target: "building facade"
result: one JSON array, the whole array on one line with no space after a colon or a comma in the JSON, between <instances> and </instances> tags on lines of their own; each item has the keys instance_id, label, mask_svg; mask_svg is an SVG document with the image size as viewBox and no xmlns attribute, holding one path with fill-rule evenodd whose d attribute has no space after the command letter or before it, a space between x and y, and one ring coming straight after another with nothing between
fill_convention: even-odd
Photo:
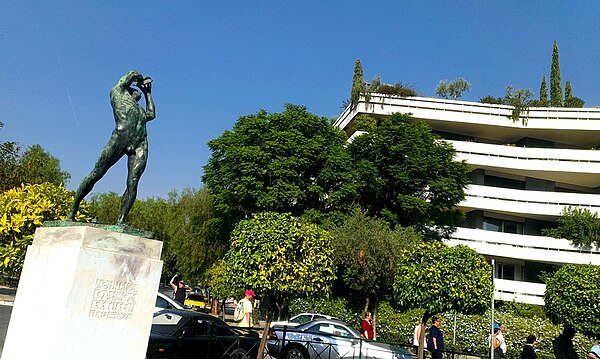
<instances>
[{"instance_id":1,"label":"building facade","mask_svg":"<svg viewBox=\"0 0 600 359\"><path fill-rule=\"evenodd\" d=\"M397 112L412 114L412 118L427 122L437 134L454 146L458 160L465 160L470 166L471 185L466 189L466 198L458 205L467 218L450 239L449 245L464 244L476 250L490 260L494 259L496 264L495 299L542 305L545 288L540 276L545 272L552 272L565 263L591 264L600 265L600 252L595 248L575 248L569 241L542 236L541 229L553 227L565 206L583 207L595 212L600 211L600 108L530 108L528 114L522 114L525 121L514 122L508 118L513 108L509 106L419 97L402 98L373 94L367 105L362 98L355 110L347 107L333 124L352 136L361 134L354 129L353 120L358 114L368 114L378 119Z\"/></svg>"}]
</instances>

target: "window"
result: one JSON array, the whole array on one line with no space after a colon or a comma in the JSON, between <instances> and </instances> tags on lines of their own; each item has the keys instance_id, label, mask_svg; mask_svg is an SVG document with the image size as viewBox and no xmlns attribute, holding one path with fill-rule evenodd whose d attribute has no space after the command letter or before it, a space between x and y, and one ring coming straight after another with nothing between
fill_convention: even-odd
<instances>
[{"instance_id":1,"label":"window","mask_svg":"<svg viewBox=\"0 0 600 359\"><path fill-rule=\"evenodd\" d=\"M508 233L519 234L523 234L523 224L518 222L511 221L498 219L497 218L483 217L483 229L489 231Z\"/></svg>"}]
</instances>

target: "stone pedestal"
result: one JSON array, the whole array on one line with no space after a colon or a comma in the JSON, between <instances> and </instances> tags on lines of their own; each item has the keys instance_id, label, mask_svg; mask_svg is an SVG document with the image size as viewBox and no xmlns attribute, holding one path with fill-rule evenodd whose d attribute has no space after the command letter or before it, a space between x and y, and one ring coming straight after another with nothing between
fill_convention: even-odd
<instances>
[{"instance_id":1,"label":"stone pedestal","mask_svg":"<svg viewBox=\"0 0 600 359\"><path fill-rule=\"evenodd\" d=\"M144 358L147 346L162 266L160 259L163 242L86 226L38 228L32 245L28 248L2 354L2 359L31 358L63 359L72 358Z\"/></svg>"}]
</instances>

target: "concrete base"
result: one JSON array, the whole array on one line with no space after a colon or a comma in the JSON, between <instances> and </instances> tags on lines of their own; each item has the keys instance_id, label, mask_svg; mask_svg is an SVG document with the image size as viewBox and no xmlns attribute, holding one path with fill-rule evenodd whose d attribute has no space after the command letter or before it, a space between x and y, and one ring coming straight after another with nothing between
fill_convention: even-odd
<instances>
[{"instance_id":1,"label":"concrete base","mask_svg":"<svg viewBox=\"0 0 600 359\"><path fill-rule=\"evenodd\" d=\"M28 248L2 354L2 359L30 358L144 358L147 346L162 266L160 259L163 242L91 227L38 228L32 245Z\"/></svg>"}]
</instances>

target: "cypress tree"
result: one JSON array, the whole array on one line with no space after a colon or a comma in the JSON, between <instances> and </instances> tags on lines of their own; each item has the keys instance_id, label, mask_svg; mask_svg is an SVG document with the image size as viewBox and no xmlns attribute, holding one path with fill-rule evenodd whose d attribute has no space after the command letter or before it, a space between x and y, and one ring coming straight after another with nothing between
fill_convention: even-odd
<instances>
[{"instance_id":1,"label":"cypress tree","mask_svg":"<svg viewBox=\"0 0 600 359\"><path fill-rule=\"evenodd\" d=\"M568 80L566 81L565 90L565 103L567 103L572 97L572 89L571 85L570 80Z\"/></svg>"},{"instance_id":2,"label":"cypress tree","mask_svg":"<svg viewBox=\"0 0 600 359\"><path fill-rule=\"evenodd\" d=\"M362 65L360 59L357 59L355 62L353 79L352 81L352 85L350 99L350 104L352 109L356 108L360 99L361 92L364 90L363 74L363 70Z\"/></svg>"},{"instance_id":3,"label":"cypress tree","mask_svg":"<svg viewBox=\"0 0 600 359\"><path fill-rule=\"evenodd\" d=\"M539 94L540 106L541 107L548 107L548 92L546 80L546 76L544 74L542 81Z\"/></svg>"},{"instance_id":4,"label":"cypress tree","mask_svg":"<svg viewBox=\"0 0 600 359\"><path fill-rule=\"evenodd\" d=\"M562 107L563 105L562 91L560 70L559 57L559 51L558 46L556 40L554 40L551 68L550 81L550 103L551 107Z\"/></svg>"}]
</instances>

